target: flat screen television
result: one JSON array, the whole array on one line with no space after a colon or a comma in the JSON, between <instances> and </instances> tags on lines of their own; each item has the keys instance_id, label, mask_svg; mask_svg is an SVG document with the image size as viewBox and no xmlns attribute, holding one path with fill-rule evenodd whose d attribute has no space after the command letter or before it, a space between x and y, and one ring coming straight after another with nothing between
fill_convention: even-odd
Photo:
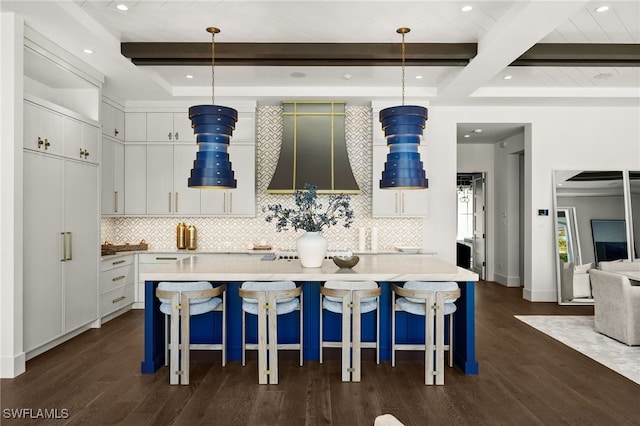
<instances>
[{"instance_id":1,"label":"flat screen television","mask_svg":"<svg viewBox=\"0 0 640 426\"><path fill-rule=\"evenodd\" d=\"M594 247L594 253L596 265L602 261L609 261L629 258L628 257L626 231L626 224L624 220L614 220L592 219L591 224Z\"/></svg>"}]
</instances>

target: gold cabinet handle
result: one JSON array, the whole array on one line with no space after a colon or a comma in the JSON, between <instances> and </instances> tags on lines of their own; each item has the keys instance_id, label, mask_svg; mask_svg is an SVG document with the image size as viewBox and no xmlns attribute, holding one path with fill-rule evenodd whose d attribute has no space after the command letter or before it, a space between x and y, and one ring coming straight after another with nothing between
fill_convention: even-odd
<instances>
[{"instance_id":1,"label":"gold cabinet handle","mask_svg":"<svg viewBox=\"0 0 640 426\"><path fill-rule=\"evenodd\" d=\"M65 260L73 260L72 245L72 240L73 240L72 236L72 232L67 232L68 237L69 241L68 247L69 249L69 255L67 259Z\"/></svg>"},{"instance_id":2,"label":"gold cabinet handle","mask_svg":"<svg viewBox=\"0 0 640 426\"><path fill-rule=\"evenodd\" d=\"M86 160L89 156L90 155L88 150L85 150L84 157Z\"/></svg>"},{"instance_id":3,"label":"gold cabinet handle","mask_svg":"<svg viewBox=\"0 0 640 426\"><path fill-rule=\"evenodd\" d=\"M113 282L121 280L126 278L126 275L121 275L123 276L114 277L112 280Z\"/></svg>"},{"instance_id":4,"label":"gold cabinet handle","mask_svg":"<svg viewBox=\"0 0 640 426\"><path fill-rule=\"evenodd\" d=\"M172 195L170 191L168 194L168 211L171 212L172 210Z\"/></svg>"},{"instance_id":5,"label":"gold cabinet handle","mask_svg":"<svg viewBox=\"0 0 640 426\"><path fill-rule=\"evenodd\" d=\"M45 143L44 142L41 138L42 137L38 137L37 140L37 145L39 149L43 147L41 146Z\"/></svg>"},{"instance_id":6,"label":"gold cabinet handle","mask_svg":"<svg viewBox=\"0 0 640 426\"><path fill-rule=\"evenodd\" d=\"M118 213L118 191L114 191L114 212Z\"/></svg>"},{"instance_id":7,"label":"gold cabinet handle","mask_svg":"<svg viewBox=\"0 0 640 426\"><path fill-rule=\"evenodd\" d=\"M225 192L223 195L223 212L227 213L227 201L226 203L227 198L227 194Z\"/></svg>"},{"instance_id":8,"label":"gold cabinet handle","mask_svg":"<svg viewBox=\"0 0 640 426\"><path fill-rule=\"evenodd\" d=\"M403 193L401 193L401 213L405 214L405 194Z\"/></svg>"},{"instance_id":9,"label":"gold cabinet handle","mask_svg":"<svg viewBox=\"0 0 640 426\"><path fill-rule=\"evenodd\" d=\"M179 212L178 211L178 192L176 192L175 195L175 213Z\"/></svg>"},{"instance_id":10,"label":"gold cabinet handle","mask_svg":"<svg viewBox=\"0 0 640 426\"><path fill-rule=\"evenodd\" d=\"M84 158L82 157L85 156L85 149L84 151L81 147L80 149L80 158Z\"/></svg>"},{"instance_id":11,"label":"gold cabinet handle","mask_svg":"<svg viewBox=\"0 0 640 426\"><path fill-rule=\"evenodd\" d=\"M47 150L50 145L51 145L49 141L47 140L49 139L45 139L44 142L45 150Z\"/></svg>"},{"instance_id":12,"label":"gold cabinet handle","mask_svg":"<svg viewBox=\"0 0 640 426\"><path fill-rule=\"evenodd\" d=\"M395 212L397 215L398 211L398 194L397 191L394 195L394 200Z\"/></svg>"},{"instance_id":13,"label":"gold cabinet handle","mask_svg":"<svg viewBox=\"0 0 640 426\"><path fill-rule=\"evenodd\" d=\"M121 296L117 298L112 300L112 303L117 303L127 298L125 296Z\"/></svg>"},{"instance_id":14,"label":"gold cabinet handle","mask_svg":"<svg viewBox=\"0 0 640 426\"><path fill-rule=\"evenodd\" d=\"M230 192L229 195L229 213L232 213L233 211L233 193Z\"/></svg>"},{"instance_id":15,"label":"gold cabinet handle","mask_svg":"<svg viewBox=\"0 0 640 426\"><path fill-rule=\"evenodd\" d=\"M126 260L118 260L113 262L112 261L112 265L116 265L121 264L126 262Z\"/></svg>"},{"instance_id":16,"label":"gold cabinet handle","mask_svg":"<svg viewBox=\"0 0 640 426\"><path fill-rule=\"evenodd\" d=\"M63 262L67 260L66 257L66 234L65 232L61 232L60 234L62 237L62 259L59 260Z\"/></svg>"}]
</instances>

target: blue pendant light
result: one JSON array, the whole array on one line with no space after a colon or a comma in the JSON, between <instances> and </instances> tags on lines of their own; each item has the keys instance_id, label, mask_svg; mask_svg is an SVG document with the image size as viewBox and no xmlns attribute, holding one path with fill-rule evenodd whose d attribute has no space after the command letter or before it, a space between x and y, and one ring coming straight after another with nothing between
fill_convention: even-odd
<instances>
[{"instance_id":1,"label":"blue pendant light","mask_svg":"<svg viewBox=\"0 0 640 426\"><path fill-rule=\"evenodd\" d=\"M379 116L389 149L380 182L380 189L423 189L428 188L428 183L418 149L428 116L426 108L421 106L404 105L405 65L405 52L404 37L411 29L402 27L396 31L402 35L402 105L386 108L380 111Z\"/></svg>"},{"instance_id":2,"label":"blue pendant light","mask_svg":"<svg viewBox=\"0 0 640 426\"><path fill-rule=\"evenodd\" d=\"M237 184L227 150L238 116L237 110L229 107L215 105L214 94L215 34L221 31L215 27L210 27L206 29L212 36L212 63L211 67L212 83L212 104L193 106L189 108L189 117L192 123L198 146L198 150L188 182L188 187L219 189L236 188Z\"/></svg>"}]
</instances>

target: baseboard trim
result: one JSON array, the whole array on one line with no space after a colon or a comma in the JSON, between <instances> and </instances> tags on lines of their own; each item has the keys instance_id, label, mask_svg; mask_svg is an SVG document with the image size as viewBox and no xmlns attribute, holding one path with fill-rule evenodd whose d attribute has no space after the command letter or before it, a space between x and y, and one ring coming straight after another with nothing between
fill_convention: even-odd
<instances>
[{"instance_id":1,"label":"baseboard trim","mask_svg":"<svg viewBox=\"0 0 640 426\"><path fill-rule=\"evenodd\" d=\"M507 287L519 287L521 286L520 281L520 277L518 276L507 276L495 273L494 275L495 281L496 282Z\"/></svg>"},{"instance_id":2,"label":"baseboard trim","mask_svg":"<svg viewBox=\"0 0 640 426\"><path fill-rule=\"evenodd\" d=\"M22 374L26 371L26 362L25 353L21 351L21 353L11 357L4 357L0 358L0 378L7 379L14 378Z\"/></svg>"}]
</instances>

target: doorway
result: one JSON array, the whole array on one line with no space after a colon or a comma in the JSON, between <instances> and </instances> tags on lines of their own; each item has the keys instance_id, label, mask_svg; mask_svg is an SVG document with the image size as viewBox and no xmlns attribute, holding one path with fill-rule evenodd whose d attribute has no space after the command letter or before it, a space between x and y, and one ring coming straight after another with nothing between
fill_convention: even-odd
<instances>
[{"instance_id":1,"label":"doorway","mask_svg":"<svg viewBox=\"0 0 640 426\"><path fill-rule=\"evenodd\" d=\"M477 273L482 280L486 279L486 187L485 172L475 173L457 173L457 240L458 266L464 267Z\"/></svg>"}]
</instances>

